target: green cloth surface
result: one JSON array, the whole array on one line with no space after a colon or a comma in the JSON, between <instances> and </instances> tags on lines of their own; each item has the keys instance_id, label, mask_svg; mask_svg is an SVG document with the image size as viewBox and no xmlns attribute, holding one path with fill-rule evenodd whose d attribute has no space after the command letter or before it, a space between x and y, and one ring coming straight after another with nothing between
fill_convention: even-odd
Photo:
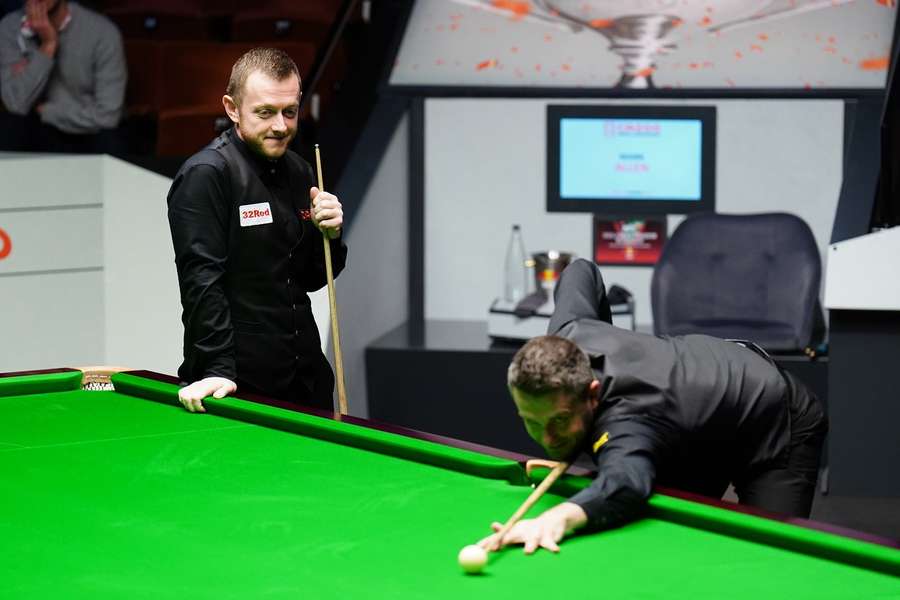
<instances>
[{"instance_id":1,"label":"green cloth surface","mask_svg":"<svg viewBox=\"0 0 900 600\"><path fill-rule=\"evenodd\" d=\"M210 414L191 414L178 407L113 392L54 391L49 393L0 397L0 598L454 598L612 597L617 598L900 598L900 578L657 518L648 518L617 530L567 539L558 555L542 551L527 558L517 547L493 556L483 576L464 576L455 562L458 549L488 534L491 521L503 521L524 501L529 488L492 478ZM563 499L547 495L531 513L536 514ZM327 422L338 431L353 429L351 425ZM221 405L236 410L241 400Z\"/></svg>"}]
</instances>

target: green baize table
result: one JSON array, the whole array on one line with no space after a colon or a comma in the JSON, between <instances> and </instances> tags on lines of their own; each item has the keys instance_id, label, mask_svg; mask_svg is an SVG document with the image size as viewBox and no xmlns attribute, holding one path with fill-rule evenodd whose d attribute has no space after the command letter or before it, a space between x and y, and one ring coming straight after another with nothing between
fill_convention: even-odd
<instances>
[{"instance_id":1,"label":"green baize table","mask_svg":"<svg viewBox=\"0 0 900 600\"><path fill-rule=\"evenodd\" d=\"M114 391L83 391L78 370L0 377L0 599L91 598L213 599L232 598L453 598L667 598L817 598L900 598L900 549L663 494L651 497L647 517L617 529L566 539L559 554L542 551L526 557L517 546L492 555L483 575L464 575L455 560L460 548L488 535L491 521L503 521L527 498L530 484L521 461L387 431L356 418L340 420L236 398L206 401L207 414L191 414L179 406L175 380L143 371L113 375ZM590 481L582 476L565 476L532 511L532 515L557 503Z\"/></svg>"}]
</instances>

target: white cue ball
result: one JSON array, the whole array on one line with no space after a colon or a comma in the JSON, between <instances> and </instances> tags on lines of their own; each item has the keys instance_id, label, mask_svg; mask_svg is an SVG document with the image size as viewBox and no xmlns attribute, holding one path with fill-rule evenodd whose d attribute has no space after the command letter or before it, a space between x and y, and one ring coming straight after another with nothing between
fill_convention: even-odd
<instances>
[{"instance_id":1,"label":"white cue ball","mask_svg":"<svg viewBox=\"0 0 900 600\"><path fill-rule=\"evenodd\" d=\"M486 564L488 557L486 550L477 545L467 545L459 552L458 559L459 564L466 573L473 574L480 573Z\"/></svg>"}]
</instances>

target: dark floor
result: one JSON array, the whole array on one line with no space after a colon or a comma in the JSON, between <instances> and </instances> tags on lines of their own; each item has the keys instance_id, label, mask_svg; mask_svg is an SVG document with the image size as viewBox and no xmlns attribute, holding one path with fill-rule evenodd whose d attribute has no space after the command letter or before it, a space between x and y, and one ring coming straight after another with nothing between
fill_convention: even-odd
<instances>
[{"instance_id":1,"label":"dark floor","mask_svg":"<svg viewBox=\"0 0 900 600\"><path fill-rule=\"evenodd\" d=\"M831 494L822 494L817 492L812 509L811 520L838 526L893 539L900 542L900 497L865 497L835 496ZM737 498L731 487L722 499L729 502L737 502Z\"/></svg>"},{"instance_id":2,"label":"dark floor","mask_svg":"<svg viewBox=\"0 0 900 600\"><path fill-rule=\"evenodd\" d=\"M882 536L900 540L900 498L854 497L826 495L818 494L814 500L811 517L812 520L828 523Z\"/></svg>"}]
</instances>

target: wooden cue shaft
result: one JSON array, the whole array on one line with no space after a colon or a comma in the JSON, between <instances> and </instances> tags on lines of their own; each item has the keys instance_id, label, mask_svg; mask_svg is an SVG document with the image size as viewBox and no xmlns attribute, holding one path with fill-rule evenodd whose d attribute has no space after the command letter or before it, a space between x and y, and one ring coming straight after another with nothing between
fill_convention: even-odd
<instances>
[{"instance_id":1,"label":"wooden cue shaft","mask_svg":"<svg viewBox=\"0 0 900 600\"><path fill-rule=\"evenodd\" d=\"M345 386L339 328L330 244L330 240L324 230L322 230L327 281L332 330L334 338L334 352L338 391L338 415L348 415L348 410ZM319 147L316 143L315 152L319 192L324 191L323 177Z\"/></svg>"},{"instance_id":2,"label":"wooden cue shaft","mask_svg":"<svg viewBox=\"0 0 900 600\"><path fill-rule=\"evenodd\" d=\"M559 462L553 469L533 491L520 507L509 519L495 536L499 543L509 531L527 512L542 496L563 473L567 470L570 465L566 462Z\"/></svg>"}]
</instances>

